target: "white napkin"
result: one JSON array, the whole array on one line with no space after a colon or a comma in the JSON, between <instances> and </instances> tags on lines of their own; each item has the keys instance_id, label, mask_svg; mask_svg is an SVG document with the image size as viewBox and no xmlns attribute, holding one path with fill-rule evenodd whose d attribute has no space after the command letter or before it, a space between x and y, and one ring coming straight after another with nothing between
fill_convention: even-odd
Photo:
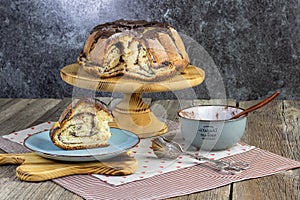
<instances>
[{"instance_id":1,"label":"white napkin","mask_svg":"<svg viewBox=\"0 0 300 200\"><path fill-rule=\"evenodd\" d=\"M140 143L132 149L133 153L133 157L138 161L138 167L137 171L133 174L125 176L114 176L94 174L91 175L105 182L116 186L120 185L134 181L140 180L164 173L165 173L196 165L203 162L192 158L188 156L181 156L175 160L162 160L157 158L153 152L151 148L152 145L151 138L141 139ZM200 150L200 152L195 148L189 147L189 152L196 154L200 154L205 156L211 159L218 159L233 155L242 153L250 150L255 148L254 146L250 146L242 143L237 144L229 149L221 151L215 151L209 152ZM42 131L49 130L52 126L54 122L46 122L36 126L23 130L11 133L2 137L9 140L23 145L24 139L31 135ZM171 130L177 134L174 140L180 144L184 147L188 145L182 138L178 130ZM174 128L174 121L172 125Z\"/></svg>"}]
</instances>

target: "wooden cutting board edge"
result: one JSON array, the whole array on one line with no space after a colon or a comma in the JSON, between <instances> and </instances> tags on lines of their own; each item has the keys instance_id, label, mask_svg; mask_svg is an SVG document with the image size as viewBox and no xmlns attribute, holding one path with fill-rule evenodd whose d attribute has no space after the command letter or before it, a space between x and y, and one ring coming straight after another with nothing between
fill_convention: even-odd
<instances>
[{"instance_id":1,"label":"wooden cutting board edge","mask_svg":"<svg viewBox=\"0 0 300 200\"><path fill-rule=\"evenodd\" d=\"M100 162L101 161L89 162L63 162L47 159L42 157L35 153L8 154L0 154L0 165L5 165L12 164L19 165L16 169L16 175L20 180L32 182L37 182L49 180L65 176L83 174L100 174L118 176L122 176L131 174L135 172L138 168L138 164L137 160L133 157L132 157L129 152L117 156L111 159Z\"/></svg>"}]
</instances>

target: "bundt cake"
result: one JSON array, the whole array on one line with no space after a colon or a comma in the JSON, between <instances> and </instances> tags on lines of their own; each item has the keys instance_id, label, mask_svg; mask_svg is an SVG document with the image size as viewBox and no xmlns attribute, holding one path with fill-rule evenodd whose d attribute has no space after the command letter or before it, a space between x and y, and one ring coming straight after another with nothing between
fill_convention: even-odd
<instances>
[{"instance_id":1,"label":"bundt cake","mask_svg":"<svg viewBox=\"0 0 300 200\"><path fill-rule=\"evenodd\" d=\"M135 21L118 20L118 21L107 23L94 27L86 41L83 49L77 60L84 70L89 73L102 78L113 77L119 75L124 75L124 77L146 81L160 80L165 79L177 73L183 73L189 62L189 58L187 54L181 38L176 30L168 24L159 22Z\"/></svg>"},{"instance_id":2,"label":"bundt cake","mask_svg":"<svg viewBox=\"0 0 300 200\"><path fill-rule=\"evenodd\" d=\"M71 150L91 148L108 146L108 141L111 135L110 130L108 123L112 121L113 117L103 103L96 99L77 99L72 102L63 112L58 120L53 126L50 130L50 137L54 144L62 149Z\"/></svg>"}]
</instances>

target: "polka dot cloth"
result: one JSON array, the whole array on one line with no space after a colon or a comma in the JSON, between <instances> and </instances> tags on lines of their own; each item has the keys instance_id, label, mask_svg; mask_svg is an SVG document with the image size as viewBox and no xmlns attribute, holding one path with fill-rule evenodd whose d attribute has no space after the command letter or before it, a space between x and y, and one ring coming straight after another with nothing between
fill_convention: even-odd
<instances>
[{"instance_id":1,"label":"polka dot cloth","mask_svg":"<svg viewBox=\"0 0 300 200\"><path fill-rule=\"evenodd\" d=\"M24 139L25 139L33 134L44 131L48 131L53 126L54 122L50 122L50 121L29 128L24 130L14 132L8 135L5 135L2 137L8 139L12 141L23 145L23 143Z\"/></svg>"},{"instance_id":2,"label":"polka dot cloth","mask_svg":"<svg viewBox=\"0 0 300 200\"><path fill-rule=\"evenodd\" d=\"M125 176L111 176L105 175L91 174L91 175L103 181L112 185L120 185L134 181L145 179L157 175L193 166L201 163L202 162L187 156L180 156L175 160L162 160L157 158L153 152L151 147L152 145L151 137L146 139L141 139L140 143L132 149L132 155L138 162L139 167L135 173L131 175ZM183 146L183 148L192 153L196 155L200 154L211 159L218 159L233 155L242 153L250 150L256 148L246 144L240 143L226 150L220 151L208 152L196 149L192 147L183 140L178 129L173 129L179 127L177 123L169 121L168 123L169 127L171 125L170 129L173 134L176 134L174 140ZM52 126L54 122L46 122L36 126L23 130L12 133L3 137L16 143L23 144L24 139L33 134L36 133L49 130Z\"/></svg>"},{"instance_id":3,"label":"polka dot cloth","mask_svg":"<svg viewBox=\"0 0 300 200\"><path fill-rule=\"evenodd\" d=\"M138 160L139 165L138 170L134 174L126 176L121 177L117 176L97 175L92 175L110 184L115 185L120 185L134 181L140 180L164 173L173 171L189 167L202 163L204 162L194 159L187 156L180 156L175 160L162 160L157 158L153 152L151 148L152 145L151 138L146 139L142 139L138 145L133 148L133 157ZM195 154L195 155L200 154L211 159L219 159L224 157L233 155L245 152L255 148L246 144L239 144L227 150L210 152L202 151L192 147L185 142L182 138L178 130L176 136L174 140L183 146L189 146L188 151Z\"/></svg>"}]
</instances>

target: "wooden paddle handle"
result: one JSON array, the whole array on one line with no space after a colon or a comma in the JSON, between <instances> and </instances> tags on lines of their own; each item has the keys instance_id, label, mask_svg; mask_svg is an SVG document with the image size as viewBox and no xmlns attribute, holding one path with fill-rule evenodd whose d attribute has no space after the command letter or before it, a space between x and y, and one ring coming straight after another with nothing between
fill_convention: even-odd
<instances>
[{"instance_id":1,"label":"wooden paddle handle","mask_svg":"<svg viewBox=\"0 0 300 200\"><path fill-rule=\"evenodd\" d=\"M231 118L231 119L235 119L240 117L259 108L260 108L265 105L267 104L277 97L280 93L281 92L277 91L276 92L264 100L260 102L259 103L252 106L243 111L244 112L239 113Z\"/></svg>"},{"instance_id":2,"label":"wooden paddle handle","mask_svg":"<svg viewBox=\"0 0 300 200\"><path fill-rule=\"evenodd\" d=\"M11 164L16 165L22 164L25 160L24 156L22 155L24 154L0 154L0 165L7 165Z\"/></svg>"}]
</instances>

